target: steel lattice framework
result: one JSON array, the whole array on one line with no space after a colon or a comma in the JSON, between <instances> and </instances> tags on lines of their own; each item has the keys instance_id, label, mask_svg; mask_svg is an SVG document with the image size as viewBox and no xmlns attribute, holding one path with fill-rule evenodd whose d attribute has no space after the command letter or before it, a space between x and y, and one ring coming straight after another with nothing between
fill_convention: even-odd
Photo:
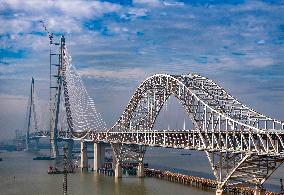
<instances>
[{"instance_id":1,"label":"steel lattice framework","mask_svg":"<svg viewBox=\"0 0 284 195\"><path fill-rule=\"evenodd\" d=\"M56 90L52 112L51 132L39 132L34 136L50 136L51 140L60 139L111 143L117 162L134 161L143 162L146 146L155 146L188 149L205 151L215 176L219 184L218 188L223 189L225 185L261 186L268 178L284 161L284 123L260 113L241 103L213 81L197 74L178 75L156 74L146 79L135 91L122 115L112 128L106 130L105 124L96 110L94 102L88 94L79 75L71 62L71 57L66 49L64 40L61 44L56 85ZM157 130L153 129L156 120L162 108L166 103L170 96L176 97L185 110L193 125L195 130Z\"/></svg>"},{"instance_id":2,"label":"steel lattice framework","mask_svg":"<svg viewBox=\"0 0 284 195\"><path fill-rule=\"evenodd\" d=\"M226 91L211 80L196 74L180 75L174 75L158 74L150 77L143 82L138 88L132 97L126 109L118 121L109 131L131 131L135 130L140 131L144 131L151 130L162 107L170 95L174 95L180 102L186 110L196 129L203 131L227 131L231 130L238 131L248 131L259 132L276 131L283 130L284 126L282 122L266 116L253 110L241 103L230 95Z\"/></svg>"},{"instance_id":3,"label":"steel lattice framework","mask_svg":"<svg viewBox=\"0 0 284 195\"><path fill-rule=\"evenodd\" d=\"M219 183L220 190L226 185L246 185L261 186L274 171L283 163L284 157L284 146L283 142L284 134L283 130L284 126L283 122L276 120L257 112L243 104L233 97L222 88L211 80L197 74L179 75L156 74L145 80L136 90L123 114L114 126L108 130L108 133L94 139L115 143L136 144L152 146L158 146L202 150L206 152L214 174ZM196 130L178 131L157 131L153 130L155 121L161 109L167 100L171 95L175 96L183 106L192 122Z\"/></svg>"},{"instance_id":4,"label":"steel lattice framework","mask_svg":"<svg viewBox=\"0 0 284 195\"><path fill-rule=\"evenodd\" d=\"M50 87L55 89L54 95L51 99L51 111L50 134L52 149L53 150L52 155L57 158L59 156L57 142L64 140L68 142L70 146L69 149L71 150L73 144L73 140L80 138L87 132L96 131L94 132L106 130L105 124L102 119L99 113L96 111L94 102L88 94L84 85L74 66L72 66L72 59L65 45L65 39L62 35L60 43L53 43L58 46L59 53L50 54L50 56L54 55L58 57L58 62L54 64L50 61L50 64L56 66L56 74L51 76L56 78L54 84L55 85Z\"/></svg>"}]
</instances>

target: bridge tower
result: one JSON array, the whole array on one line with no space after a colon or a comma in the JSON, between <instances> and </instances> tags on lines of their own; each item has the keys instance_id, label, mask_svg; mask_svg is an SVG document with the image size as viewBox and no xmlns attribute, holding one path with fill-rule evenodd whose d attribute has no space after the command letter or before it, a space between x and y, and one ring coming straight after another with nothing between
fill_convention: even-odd
<instances>
[{"instance_id":1,"label":"bridge tower","mask_svg":"<svg viewBox=\"0 0 284 195\"><path fill-rule=\"evenodd\" d=\"M68 156L70 157L73 147L73 141L70 137L70 134L73 130L73 126L70 106L67 85L65 72L66 68L65 54L65 38L63 35L60 39L60 43L53 43L52 39L52 35L53 34L49 35L50 39L50 136L51 150L52 148L51 155L57 160L59 156L58 143L64 139L59 138L59 127L60 129L59 122L60 122L59 117L62 107L61 105L64 101L65 112L67 121L68 129L65 131L64 140L68 142ZM59 50L59 53L52 53L52 45Z\"/></svg>"},{"instance_id":2,"label":"bridge tower","mask_svg":"<svg viewBox=\"0 0 284 195\"><path fill-rule=\"evenodd\" d=\"M34 78L32 77L30 89L30 93L28 101L28 120L26 136L26 150L29 150L30 148L30 141L31 143L30 133L32 129L32 124L34 121L34 125L35 131L38 131L38 125L37 116L35 108L35 95L34 82ZM36 144L36 148L34 149L38 149L38 142Z\"/></svg>"}]
</instances>

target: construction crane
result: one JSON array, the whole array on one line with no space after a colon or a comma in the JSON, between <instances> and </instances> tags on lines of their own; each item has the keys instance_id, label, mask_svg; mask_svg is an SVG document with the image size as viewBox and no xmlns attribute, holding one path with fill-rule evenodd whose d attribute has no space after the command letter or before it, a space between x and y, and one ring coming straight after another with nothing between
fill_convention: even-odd
<instances>
[{"instance_id":1,"label":"construction crane","mask_svg":"<svg viewBox=\"0 0 284 195\"><path fill-rule=\"evenodd\" d=\"M47 28L47 26L44 22L44 20L43 22L42 20L38 22L42 23L42 28L43 26L44 30L48 35L50 42L50 44L53 44L53 33L49 32Z\"/></svg>"}]
</instances>

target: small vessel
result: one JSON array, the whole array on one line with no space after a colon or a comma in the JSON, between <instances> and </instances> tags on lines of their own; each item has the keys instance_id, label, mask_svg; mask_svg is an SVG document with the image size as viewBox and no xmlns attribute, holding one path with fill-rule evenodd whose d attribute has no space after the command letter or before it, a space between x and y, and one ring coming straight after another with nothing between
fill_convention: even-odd
<instances>
[{"instance_id":1,"label":"small vessel","mask_svg":"<svg viewBox=\"0 0 284 195\"><path fill-rule=\"evenodd\" d=\"M65 170L62 171L57 168L58 167L49 166L49 168L47 172L49 174L59 174L70 173L74 173L74 169L73 168L70 170L63 171Z\"/></svg>"},{"instance_id":2,"label":"small vessel","mask_svg":"<svg viewBox=\"0 0 284 195\"><path fill-rule=\"evenodd\" d=\"M54 157L46 156L37 156L39 157L34 157L33 160L54 160Z\"/></svg>"},{"instance_id":3,"label":"small vessel","mask_svg":"<svg viewBox=\"0 0 284 195\"><path fill-rule=\"evenodd\" d=\"M50 174L61 174L61 171L57 170L48 170L47 173Z\"/></svg>"},{"instance_id":4,"label":"small vessel","mask_svg":"<svg viewBox=\"0 0 284 195\"><path fill-rule=\"evenodd\" d=\"M179 155L186 155L190 156L192 154L188 153L182 153Z\"/></svg>"}]
</instances>

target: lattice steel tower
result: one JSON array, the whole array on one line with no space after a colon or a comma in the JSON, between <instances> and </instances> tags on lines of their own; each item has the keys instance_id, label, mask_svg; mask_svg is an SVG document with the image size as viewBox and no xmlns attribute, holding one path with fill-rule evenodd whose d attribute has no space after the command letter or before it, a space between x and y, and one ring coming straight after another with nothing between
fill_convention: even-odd
<instances>
[{"instance_id":1,"label":"lattice steel tower","mask_svg":"<svg viewBox=\"0 0 284 195\"><path fill-rule=\"evenodd\" d=\"M63 139L68 142L69 153L67 154L70 156L72 150L73 140L69 139L68 138L73 128L72 118L69 100L65 70L66 72L65 54L66 56L65 49L65 39L63 35L60 39L60 43L53 43L51 36L50 43L50 130L51 154L52 156L57 159L59 155L58 142L64 140L61 138L59 138L59 131L65 132L65 135L62 136L67 139ZM64 130L60 120L60 115L65 115L62 117L66 117L67 125L67 130ZM56 47L55 48L55 53L52 52L52 46ZM59 53L56 53L56 49L59 51ZM62 105L64 101L64 107Z\"/></svg>"}]
</instances>

